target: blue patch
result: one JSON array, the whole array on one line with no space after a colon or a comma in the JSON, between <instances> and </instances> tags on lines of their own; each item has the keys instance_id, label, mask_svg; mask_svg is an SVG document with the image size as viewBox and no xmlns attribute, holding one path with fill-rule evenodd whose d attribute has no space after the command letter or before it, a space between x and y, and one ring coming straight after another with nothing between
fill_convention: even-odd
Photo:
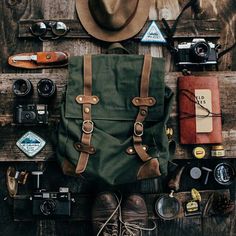
<instances>
[{"instance_id":1,"label":"blue patch","mask_svg":"<svg viewBox=\"0 0 236 236\"><path fill-rule=\"evenodd\" d=\"M28 156L31 157L35 156L38 152L40 152L45 145L46 143L43 139L34 133L30 131L25 134L18 140L16 144L18 148Z\"/></svg>"},{"instance_id":2,"label":"blue patch","mask_svg":"<svg viewBox=\"0 0 236 236\"><path fill-rule=\"evenodd\" d=\"M155 21L151 21L153 22L151 23L143 37L142 36L141 42L150 43L164 43L165 45L166 41L162 33L158 27Z\"/></svg>"}]
</instances>

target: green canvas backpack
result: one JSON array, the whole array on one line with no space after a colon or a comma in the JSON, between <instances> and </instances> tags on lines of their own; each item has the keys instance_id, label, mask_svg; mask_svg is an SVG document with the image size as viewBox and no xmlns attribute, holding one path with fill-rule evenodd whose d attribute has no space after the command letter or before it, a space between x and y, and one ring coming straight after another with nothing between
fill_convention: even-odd
<instances>
[{"instance_id":1,"label":"green canvas backpack","mask_svg":"<svg viewBox=\"0 0 236 236\"><path fill-rule=\"evenodd\" d=\"M173 93L164 83L164 58L153 58L149 55L111 55L90 55L71 57L69 64L69 76L65 98L61 107L61 120L58 128L56 154L65 174L75 174L80 175L87 179L113 185L128 183L147 178L153 178L167 173L167 164L170 157L169 152L169 144L165 129L170 112Z\"/></svg>"}]
</instances>

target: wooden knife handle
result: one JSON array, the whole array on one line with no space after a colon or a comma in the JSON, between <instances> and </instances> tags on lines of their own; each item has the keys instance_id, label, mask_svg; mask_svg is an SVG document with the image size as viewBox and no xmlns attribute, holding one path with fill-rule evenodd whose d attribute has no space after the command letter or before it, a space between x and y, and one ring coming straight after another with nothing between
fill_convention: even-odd
<instances>
[{"instance_id":1,"label":"wooden knife handle","mask_svg":"<svg viewBox=\"0 0 236 236\"><path fill-rule=\"evenodd\" d=\"M62 52L37 52L37 64L49 64L53 63L58 64L63 63L68 60L68 55L66 53Z\"/></svg>"},{"instance_id":2,"label":"wooden knife handle","mask_svg":"<svg viewBox=\"0 0 236 236\"><path fill-rule=\"evenodd\" d=\"M169 188L175 191L178 191L180 187L180 181L183 171L185 168L185 166L184 166L180 168L177 172L175 176L169 181L168 186Z\"/></svg>"}]
</instances>

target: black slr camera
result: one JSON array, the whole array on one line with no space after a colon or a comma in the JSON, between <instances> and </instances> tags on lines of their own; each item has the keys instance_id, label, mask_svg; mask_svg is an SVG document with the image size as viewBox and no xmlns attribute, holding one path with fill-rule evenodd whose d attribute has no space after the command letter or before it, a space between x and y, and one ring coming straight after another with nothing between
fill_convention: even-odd
<instances>
[{"instance_id":1,"label":"black slr camera","mask_svg":"<svg viewBox=\"0 0 236 236\"><path fill-rule=\"evenodd\" d=\"M184 42L178 45L177 48L177 56L176 54L177 65L194 65L198 64L207 65L215 65L217 64L218 52L217 54L218 48L218 46L211 42L208 42L204 39L200 38L196 38L191 41L193 42Z\"/></svg>"},{"instance_id":2,"label":"black slr camera","mask_svg":"<svg viewBox=\"0 0 236 236\"><path fill-rule=\"evenodd\" d=\"M15 107L14 116L14 122L17 124L35 125L42 124L48 124L48 109L47 105L43 104L29 104L25 105L18 105Z\"/></svg>"},{"instance_id":3,"label":"black slr camera","mask_svg":"<svg viewBox=\"0 0 236 236\"><path fill-rule=\"evenodd\" d=\"M70 216L71 214L71 201L72 201L71 197L71 193L70 193L68 188L65 188L61 187L58 192L38 192L34 193L32 197L33 209L33 215L36 216L59 216L57 217L64 216Z\"/></svg>"}]
</instances>

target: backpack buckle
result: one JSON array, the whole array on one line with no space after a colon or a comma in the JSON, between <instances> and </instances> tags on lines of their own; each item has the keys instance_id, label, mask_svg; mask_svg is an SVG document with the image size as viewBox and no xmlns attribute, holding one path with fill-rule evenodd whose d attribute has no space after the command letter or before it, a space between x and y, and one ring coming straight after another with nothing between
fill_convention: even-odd
<instances>
[{"instance_id":1,"label":"backpack buckle","mask_svg":"<svg viewBox=\"0 0 236 236\"><path fill-rule=\"evenodd\" d=\"M89 120L84 120L82 124L82 131L87 134L88 134L92 133L94 128L94 124L93 121Z\"/></svg>"},{"instance_id":2,"label":"backpack buckle","mask_svg":"<svg viewBox=\"0 0 236 236\"><path fill-rule=\"evenodd\" d=\"M138 137L141 137L143 134L143 124L140 122L135 122L134 125L134 135Z\"/></svg>"}]
</instances>

